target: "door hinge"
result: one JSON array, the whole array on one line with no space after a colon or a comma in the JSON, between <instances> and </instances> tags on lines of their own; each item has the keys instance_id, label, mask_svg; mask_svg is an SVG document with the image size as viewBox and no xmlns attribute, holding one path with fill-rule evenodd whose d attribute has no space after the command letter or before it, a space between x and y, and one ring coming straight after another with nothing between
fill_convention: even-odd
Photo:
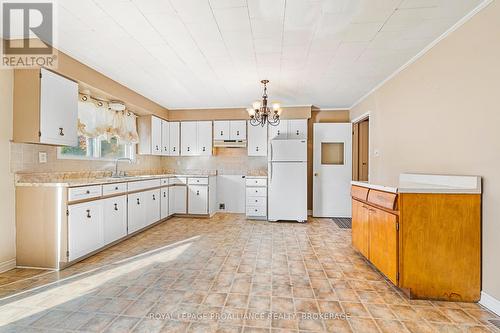
<instances>
[{"instance_id":1,"label":"door hinge","mask_svg":"<svg viewBox=\"0 0 500 333\"><path fill-rule=\"evenodd\" d=\"M398 271L396 274L396 280L399 281L400 275L400 274Z\"/></svg>"},{"instance_id":2,"label":"door hinge","mask_svg":"<svg viewBox=\"0 0 500 333\"><path fill-rule=\"evenodd\" d=\"M399 222L396 222L396 230L399 231Z\"/></svg>"}]
</instances>

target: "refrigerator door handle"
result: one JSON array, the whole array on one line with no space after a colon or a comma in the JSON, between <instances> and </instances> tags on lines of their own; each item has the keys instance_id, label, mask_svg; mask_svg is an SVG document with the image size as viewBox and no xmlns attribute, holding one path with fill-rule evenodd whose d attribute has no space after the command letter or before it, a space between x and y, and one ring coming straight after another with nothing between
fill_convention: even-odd
<instances>
[{"instance_id":1,"label":"refrigerator door handle","mask_svg":"<svg viewBox=\"0 0 500 333\"><path fill-rule=\"evenodd\" d=\"M270 163L270 177L269 181L270 183L272 182L273 174L273 163Z\"/></svg>"},{"instance_id":2,"label":"refrigerator door handle","mask_svg":"<svg viewBox=\"0 0 500 333\"><path fill-rule=\"evenodd\" d=\"M270 146L271 149L270 154L270 161L273 161L273 144L271 141Z\"/></svg>"}]
</instances>

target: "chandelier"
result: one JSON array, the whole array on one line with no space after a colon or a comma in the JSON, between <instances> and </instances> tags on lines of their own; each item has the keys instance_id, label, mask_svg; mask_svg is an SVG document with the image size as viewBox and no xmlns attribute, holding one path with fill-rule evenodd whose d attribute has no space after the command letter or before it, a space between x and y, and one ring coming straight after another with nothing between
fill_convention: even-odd
<instances>
[{"instance_id":1,"label":"chandelier","mask_svg":"<svg viewBox=\"0 0 500 333\"><path fill-rule=\"evenodd\" d=\"M280 115L282 111L279 103L272 103L272 109L268 106L267 83L269 83L269 80L262 80L261 82L264 86L262 101L255 101L250 108L247 108L247 111L250 117L250 124L254 126L259 126L257 125L265 126L266 122L273 126L277 126L280 122Z\"/></svg>"}]
</instances>

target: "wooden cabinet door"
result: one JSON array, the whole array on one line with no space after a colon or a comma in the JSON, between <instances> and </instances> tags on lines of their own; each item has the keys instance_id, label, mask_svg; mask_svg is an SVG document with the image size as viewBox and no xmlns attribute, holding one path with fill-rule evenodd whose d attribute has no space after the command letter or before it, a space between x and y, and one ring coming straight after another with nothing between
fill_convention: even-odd
<instances>
[{"instance_id":1,"label":"wooden cabinet door","mask_svg":"<svg viewBox=\"0 0 500 333\"><path fill-rule=\"evenodd\" d=\"M288 139L307 139L307 131L308 123L307 119L296 119L294 120L288 120Z\"/></svg>"},{"instance_id":2,"label":"wooden cabinet door","mask_svg":"<svg viewBox=\"0 0 500 333\"><path fill-rule=\"evenodd\" d=\"M187 214L187 186L170 186L169 189L169 215L178 214Z\"/></svg>"},{"instance_id":3,"label":"wooden cabinet door","mask_svg":"<svg viewBox=\"0 0 500 333\"><path fill-rule=\"evenodd\" d=\"M143 192L128 194L128 233L130 234L136 231L145 227L146 225L146 201Z\"/></svg>"},{"instance_id":4,"label":"wooden cabinet door","mask_svg":"<svg viewBox=\"0 0 500 333\"><path fill-rule=\"evenodd\" d=\"M78 84L57 74L41 68L40 99L40 143L67 146L76 146L78 143L77 124L78 112Z\"/></svg>"},{"instance_id":5,"label":"wooden cabinet door","mask_svg":"<svg viewBox=\"0 0 500 333\"><path fill-rule=\"evenodd\" d=\"M169 122L169 156L179 156L180 154L180 147L179 143L180 139L180 123L178 122Z\"/></svg>"},{"instance_id":6,"label":"wooden cabinet door","mask_svg":"<svg viewBox=\"0 0 500 333\"><path fill-rule=\"evenodd\" d=\"M197 122L181 122L181 156L194 156L198 154L198 149L197 144L198 140L197 135Z\"/></svg>"},{"instance_id":7,"label":"wooden cabinet door","mask_svg":"<svg viewBox=\"0 0 500 333\"><path fill-rule=\"evenodd\" d=\"M160 208L160 218L163 219L167 218L169 215L169 206L168 208L169 201L168 197L169 193L168 187L165 187L161 189Z\"/></svg>"},{"instance_id":8,"label":"wooden cabinet door","mask_svg":"<svg viewBox=\"0 0 500 333\"><path fill-rule=\"evenodd\" d=\"M245 140L246 138L246 121L231 121L230 124L230 139L233 140Z\"/></svg>"},{"instance_id":9,"label":"wooden cabinet door","mask_svg":"<svg viewBox=\"0 0 500 333\"><path fill-rule=\"evenodd\" d=\"M254 126L248 123L248 156L267 156L267 125L263 126L259 125L258 126Z\"/></svg>"},{"instance_id":10,"label":"wooden cabinet door","mask_svg":"<svg viewBox=\"0 0 500 333\"><path fill-rule=\"evenodd\" d=\"M73 205L68 206L69 215L68 220L68 242L69 260L71 261L81 257L91 252L96 250L104 245L103 232L103 213L102 202L100 200L91 202Z\"/></svg>"},{"instance_id":11,"label":"wooden cabinet door","mask_svg":"<svg viewBox=\"0 0 500 333\"><path fill-rule=\"evenodd\" d=\"M146 211L146 226L154 223L160 220L161 210L161 206L160 202L161 198L160 188L155 190L151 190L144 192L145 201L146 203L145 207Z\"/></svg>"},{"instance_id":12,"label":"wooden cabinet door","mask_svg":"<svg viewBox=\"0 0 500 333\"><path fill-rule=\"evenodd\" d=\"M198 139L198 155L203 156L212 156L212 121L201 121L197 123Z\"/></svg>"},{"instance_id":13,"label":"wooden cabinet door","mask_svg":"<svg viewBox=\"0 0 500 333\"><path fill-rule=\"evenodd\" d=\"M103 204L103 219L104 239L104 243L107 244L111 243L127 235L127 199L126 195L123 195L102 200Z\"/></svg>"},{"instance_id":14,"label":"wooden cabinet door","mask_svg":"<svg viewBox=\"0 0 500 333\"><path fill-rule=\"evenodd\" d=\"M159 118L152 116L151 119L152 124L151 125L151 142L152 148L151 146L152 155L161 155L162 153L162 120Z\"/></svg>"},{"instance_id":15,"label":"wooden cabinet door","mask_svg":"<svg viewBox=\"0 0 500 333\"><path fill-rule=\"evenodd\" d=\"M369 210L367 206L361 202L356 200L352 200L352 244L361 254L367 258L369 258L369 253L370 249L369 244L369 237L370 233L369 222Z\"/></svg>"},{"instance_id":16,"label":"wooden cabinet door","mask_svg":"<svg viewBox=\"0 0 500 333\"><path fill-rule=\"evenodd\" d=\"M170 155L169 154L169 141L170 135L169 124L166 120L162 120L161 124L162 124L161 134L161 138L162 148L161 155L166 156Z\"/></svg>"},{"instance_id":17,"label":"wooden cabinet door","mask_svg":"<svg viewBox=\"0 0 500 333\"><path fill-rule=\"evenodd\" d=\"M191 185L188 189L189 190L188 199L188 214L208 214L208 186Z\"/></svg>"},{"instance_id":18,"label":"wooden cabinet door","mask_svg":"<svg viewBox=\"0 0 500 333\"><path fill-rule=\"evenodd\" d=\"M214 140L229 140L230 138L230 121L214 121Z\"/></svg>"},{"instance_id":19,"label":"wooden cabinet door","mask_svg":"<svg viewBox=\"0 0 500 333\"><path fill-rule=\"evenodd\" d=\"M288 121L286 120L281 120L279 124L276 126L269 125L268 127L269 133L269 140L276 139L287 139L288 127Z\"/></svg>"},{"instance_id":20,"label":"wooden cabinet door","mask_svg":"<svg viewBox=\"0 0 500 333\"><path fill-rule=\"evenodd\" d=\"M370 207L369 222L370 235L369 240L369 260L387 277L397 286L398 266L398 234L397 227L398 217L394 215L381 210Z\"/></svg>"}]
</instances>

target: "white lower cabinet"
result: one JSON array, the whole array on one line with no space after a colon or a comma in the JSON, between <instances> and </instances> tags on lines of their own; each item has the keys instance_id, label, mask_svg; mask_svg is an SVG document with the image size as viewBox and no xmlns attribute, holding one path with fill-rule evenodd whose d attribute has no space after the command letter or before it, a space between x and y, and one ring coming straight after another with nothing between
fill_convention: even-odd
<instances>
[{"instance_id":1,"label":"white lower cabinet","mask_svg":"<svg viewBox=\"0 0 500 333\"><path fill-rule=\"evenodd\" d=\"M103 227L103 206L101 200L91 202L72 205L68 206L68 253L69 251L68 259L71 261L81 257L104 246Z\"/></svg>"},{"instance_id":2,"label":"white lower cabinet","mask_svg":"<svg viewBox=\"0 0 500 333\"><path fill-rule=\"evenodd\" d=\"M104 243L108 244L117 240L127 235L127 195L123 195L102 200L103 210L103 223Z\"/></svg>"},{"instance_id":3,"label":"white lower cabinet","mask_svg":"<svg viewBox=\"0 0 500 333\"><path fill-rule=\"evenodd\" d=\"M187 214L187 186L170 186L169 189L169 215L178 214Z\"/></svg>"},{"instance_id":4,"label":"white lower cabinet","mask_svg":"<svg viewBox=\"0 0 500 333\"><path fill-rule=\"evenodd\" d=\"M163 187L165 188L161 188L160 208L160 218L163 219L167 218L169 215L169 193L168 187Z\"/></svg>"},{"instance_id":5,"label":"white lower cabinet","mask_svg":"<svg viewBox=\"0 0 500 333\"><path fill-rule=\"evenodd\" d=\"M147 206L145 197L144 192L137 192L139 193L128 194L128 235L142 228L146 225L146 206Z\"/></svg>"},{"instance_id":6,"label":"white lower cabinet","mask_svg":"<svg viewBox=\"0 0 500 333\"><path fill-rule=\"evenodd\" d=\"M208 186L198 185L190 185L188 188L189 191L188 196L188 214L208 214Z\"/></svg>"},{"instance_id":7,"label":"white lower cabinet","mask_svg":"<svg viewBox=\"0 0 500 333\"><path fill-rule=\"evenodd\" d=\"M160 200L161 196L160 189L157 189L144 192L146 203L146 226L150 225L160 220L160 211L161 207Z\"/></svg>"}]
</instances>

